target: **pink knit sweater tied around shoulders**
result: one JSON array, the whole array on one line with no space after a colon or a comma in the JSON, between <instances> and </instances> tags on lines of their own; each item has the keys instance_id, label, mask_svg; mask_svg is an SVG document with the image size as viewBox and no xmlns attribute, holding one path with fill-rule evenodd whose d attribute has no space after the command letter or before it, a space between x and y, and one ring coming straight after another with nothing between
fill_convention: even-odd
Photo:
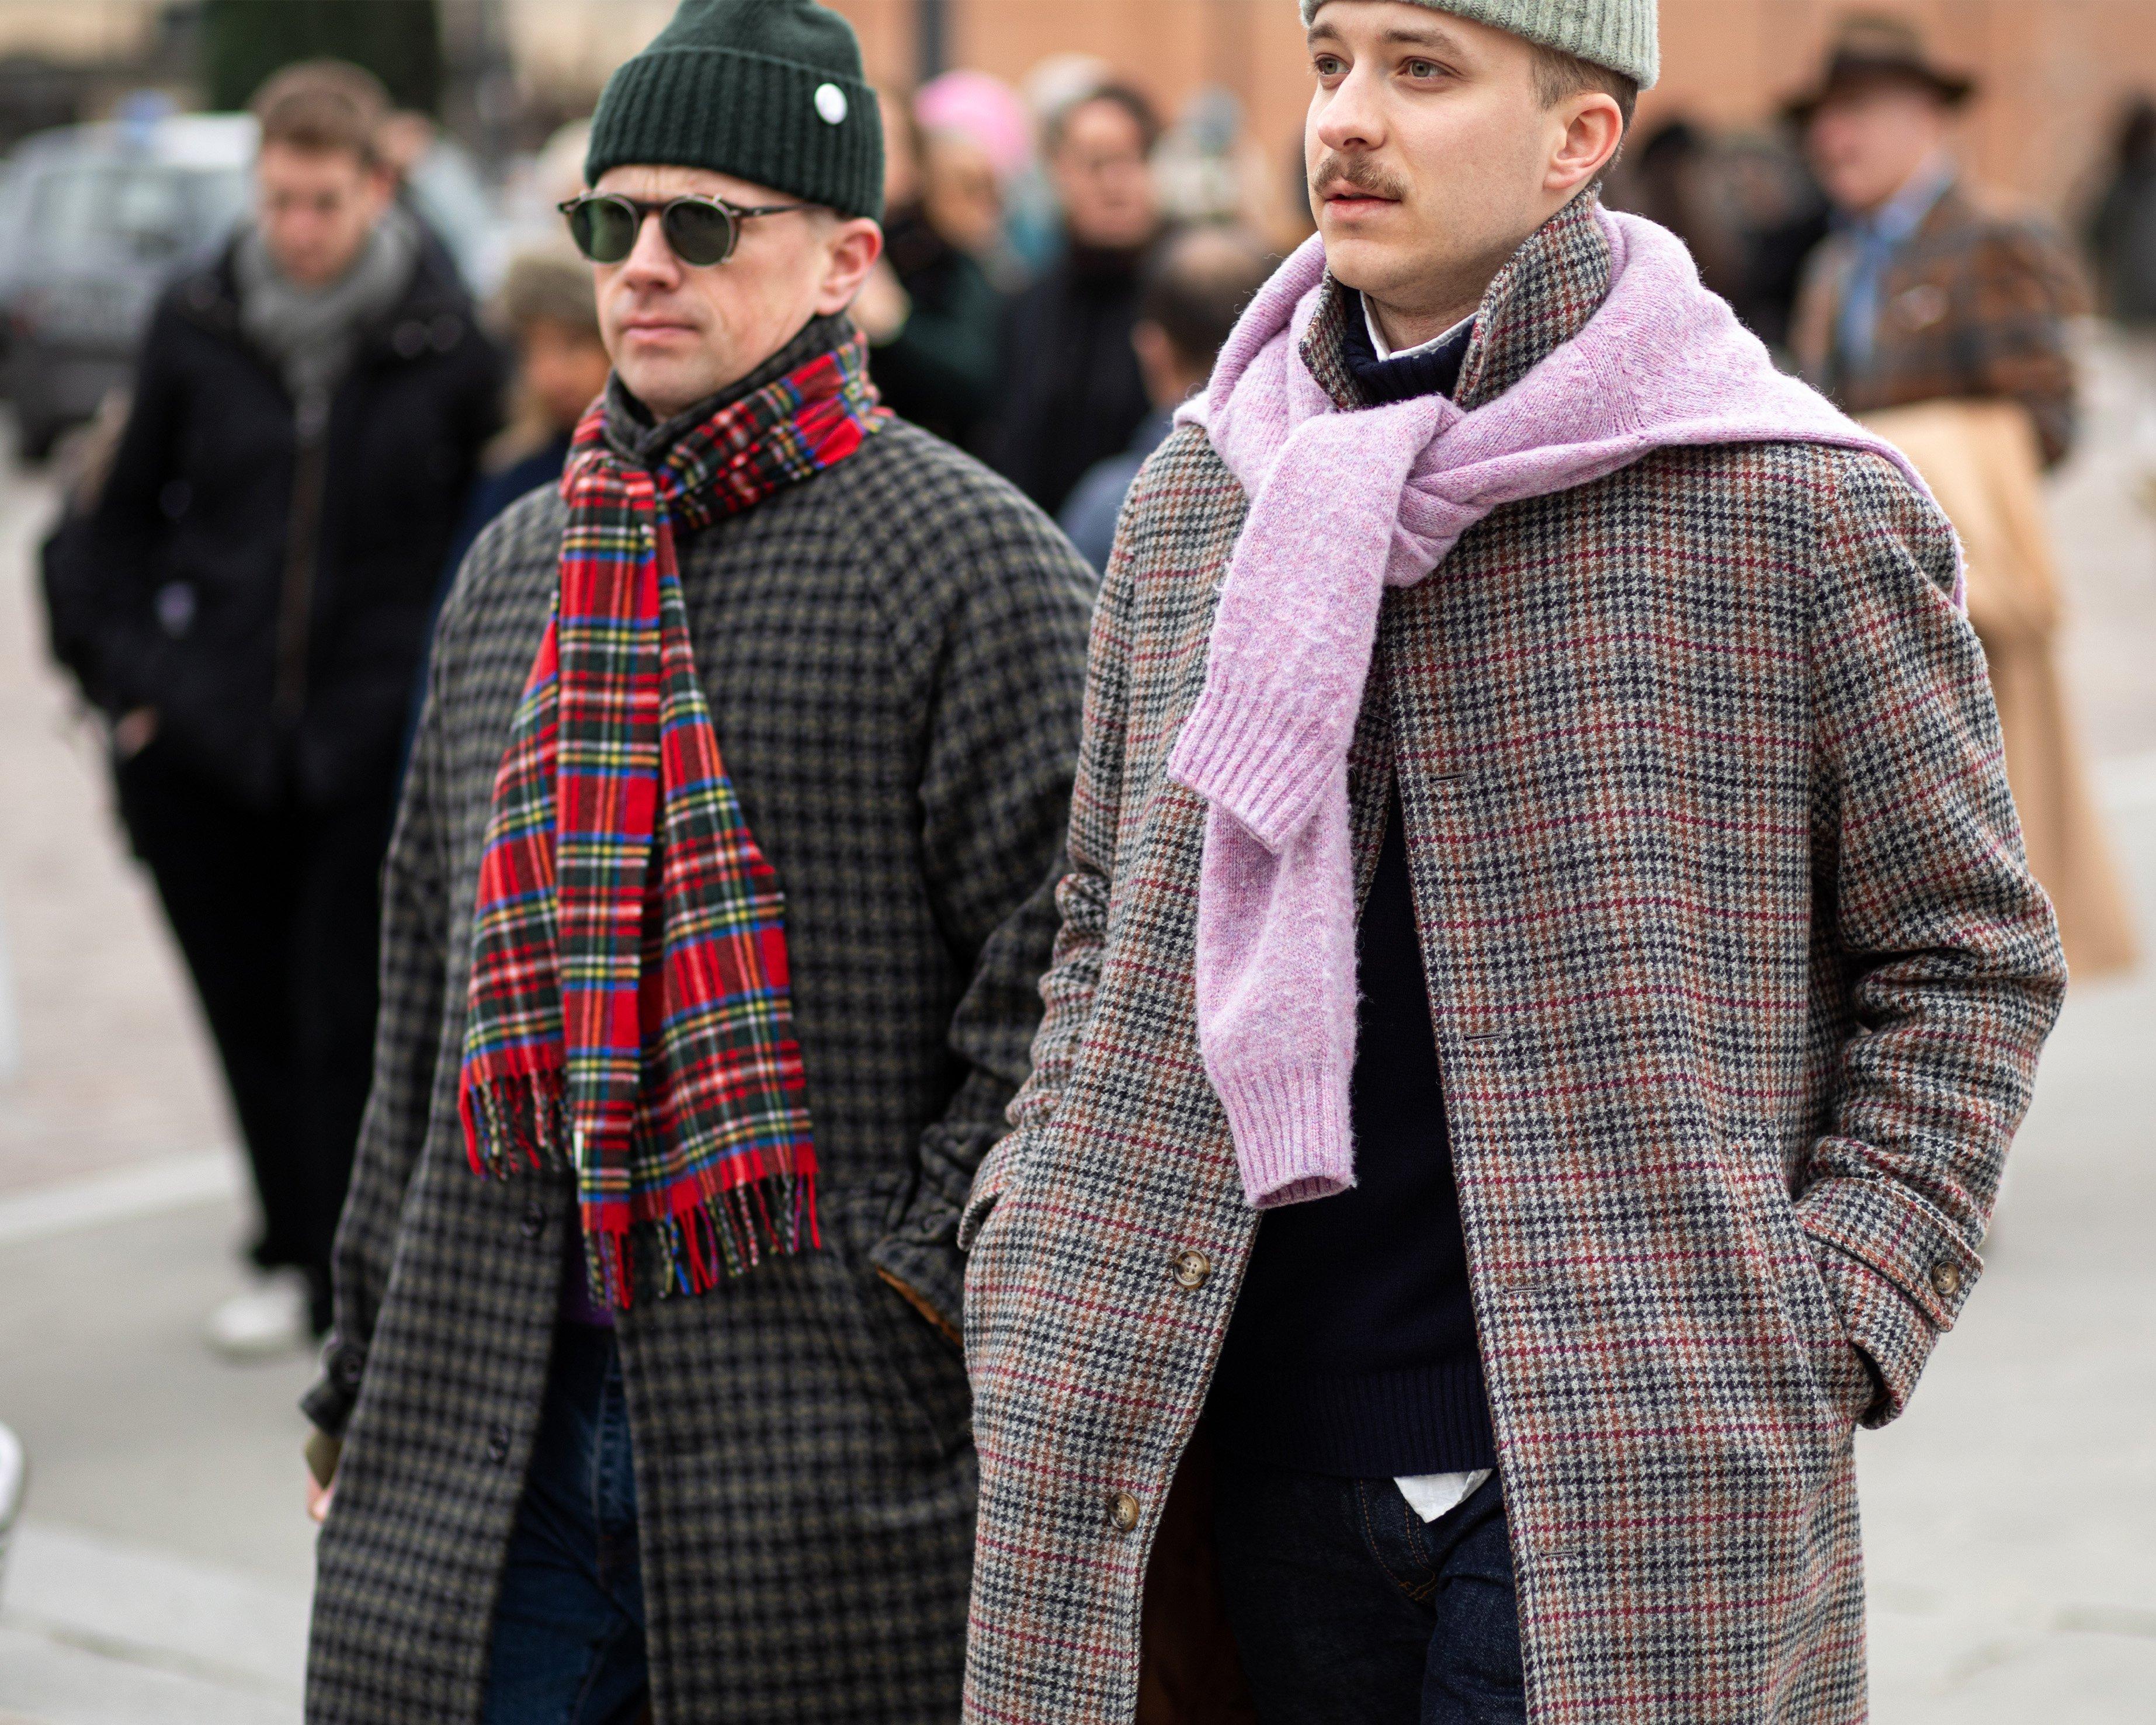
<instances>
[{"instance_id":1,"label":"pink knit sweater tied around shoulders","mask_svg":"<svg viewBox=\"0 0 2156 1725\"><path fill-rule=\"evenodd\" d=\"M1802 441L1879 454L1924 489L1907 460L1800 382L1782 374L1723 300L1705 290L1681 241L1645 219L1597 210L1612 256L1609 294L1587 325L1502 394L1468 412L1439 394L1346 412L1337 408L1301 358L1303 339L1327 290L1322 242L1313 237L1286 260L1242 316L1204 392L1178 416L1201 426L1251 502L1219 596L1204 692L1178 736L1168 771L1209 803L1200 880L1195 977L1199 1050L1229 1122L1248 1201L1261 1209L1323 1198L1354 1184L1348 1096L1356 1042L1355 922L1346 771L1386 589L1435 578L1460 536L1502 505L1581 486L1667 447Z\"/></svg>"}]
</instances>

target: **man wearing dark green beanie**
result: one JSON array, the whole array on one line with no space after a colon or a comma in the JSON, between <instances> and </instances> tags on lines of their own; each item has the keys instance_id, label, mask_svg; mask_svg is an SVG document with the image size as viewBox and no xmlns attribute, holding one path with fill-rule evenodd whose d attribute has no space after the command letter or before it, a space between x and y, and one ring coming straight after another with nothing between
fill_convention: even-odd
<instances>
[{"instance_id":1,"label":"man wearing dark green beanie","mask_svg":"<svg viewBox=\"0 0 2156 1725\"><path fill-rule=\"evenodd\" d=\"M1050 944L1091 599L1089 572L1042 515L1001 480L879 407L847 306L880 252L880 126L851 28L809 0L687 0L666 30L610 80L594 119L585 194L562 207L572 237L591 261L613 376L578 433L561 486L514 505L474 545L444 608L385 891L382 999L374 1091L337 1249L335 1327L322 1381L307 1398L321 1533L307 1707L311 1722L947 1722L959 1712L977 1474L961 1354L957 1212L1026 1065Z\"/></svg>"}]
</instances>

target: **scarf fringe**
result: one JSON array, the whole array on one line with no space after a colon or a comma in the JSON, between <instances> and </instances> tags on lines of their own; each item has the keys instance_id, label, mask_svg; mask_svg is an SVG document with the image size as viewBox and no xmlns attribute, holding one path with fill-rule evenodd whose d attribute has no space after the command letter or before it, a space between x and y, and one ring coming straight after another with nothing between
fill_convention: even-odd
<instances>
[{"instance_id":1,"label":"scarf fringe","mask_svg":"<svg viewBox=\"0 0 2156 1725\"><path fill-rule=\"evenodd\" d=\"M752 1270L769 1256L792 1255L822 1245L815 1214L814 1174L776 1173L711 1194L682 1211L655 1221L633 1223L625 1231L585 1228L583 1236L588 1283L594 1297L615 1311L631 1308L639 1265L648 1266L648 1281L659 1298L699 1296Z\"/></svg>"},{"instance_id":2,"label":"scarf fringe","mask_svg":"<svg viewBox=\"0 0 2156 1725\"><path fill-rule=\"evenodd\" d=\"M570 1138L563 1071L555 1069L499 1077L465 1086L460 1101L468 1158L474 1173L482 1178L504 1178L521 1169L577 1173L566 1148Z\"/></svg>"},{"instance_id":3,"label":"scarf fringe","mask_svg":"<svg viewBox=\"0 0 2156 1725\"><path fill-rule=\"evenodd\" d=\"M669 1216L614 1230L585 1225L583 1230L588 1283L595 1301L618 1311L629 1309L640 1264L650 1264L649 1281L659 1297L701 1295L752 1269L768 1257L821 1248L814 1171L772 1173L712 1194ZM482 1178L504 1178L526 1169L578 1174L567 1148L570 1137L562 1074L557 1070L514 1075L468 1086L460 1100L472 1171Z\"/></svg>"}]
</instances>

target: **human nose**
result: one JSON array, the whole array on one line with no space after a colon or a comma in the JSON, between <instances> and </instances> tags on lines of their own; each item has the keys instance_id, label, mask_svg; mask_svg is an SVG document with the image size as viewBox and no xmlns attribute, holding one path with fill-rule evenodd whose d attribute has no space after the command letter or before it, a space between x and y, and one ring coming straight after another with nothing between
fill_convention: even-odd
<instances>
[{"instance_id":1,"label":"human nose","mask_svg":"<svg viewBox=\"0 0 2156 1725\"><path fill-rule=\"evenodd\" d=\"M1384 126L1377 95L1375 71L1359 64L1351 69L1331 91L1322 93L1322 105L1315 116L1317 141L1330 151L1367 150L1377 147L1384 141Z\"/></svg>"},{"instance_id":2,"label":"human nose","mask_svg":"<svg viewBox=\"0 0 2156 1725\"><path fill-rule=\"evenodd\" d=\"M664 289L676 285L680 281L681 264L665 238L659 213L652 212L643 216L632 250L622 264L623 280L639 285Z\"/></svg>"}]
</instances>

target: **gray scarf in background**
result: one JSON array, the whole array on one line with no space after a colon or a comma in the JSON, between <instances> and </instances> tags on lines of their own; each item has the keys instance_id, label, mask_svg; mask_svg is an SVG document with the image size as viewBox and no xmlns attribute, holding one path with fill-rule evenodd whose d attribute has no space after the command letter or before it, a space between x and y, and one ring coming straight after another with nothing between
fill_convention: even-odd
<instances>
[{"instance_id":1,"label":"gray scarf in background","mask_svg":"<svg viewBox=\"0 0 2156 1725\"><path fill-rule=\"evenodd\" d=\"M293 398L302 437L318 435L326 422L330 400L355 357L362 330L393 308L410 284L420 248L415 221L406 211L393 204L369 236L356 260L342 276L319 289L304 289L288 280L272 259L257 228L244 228L234 255L242 328L249 339L279 367Z\"/></svg>"}]
</instances>

